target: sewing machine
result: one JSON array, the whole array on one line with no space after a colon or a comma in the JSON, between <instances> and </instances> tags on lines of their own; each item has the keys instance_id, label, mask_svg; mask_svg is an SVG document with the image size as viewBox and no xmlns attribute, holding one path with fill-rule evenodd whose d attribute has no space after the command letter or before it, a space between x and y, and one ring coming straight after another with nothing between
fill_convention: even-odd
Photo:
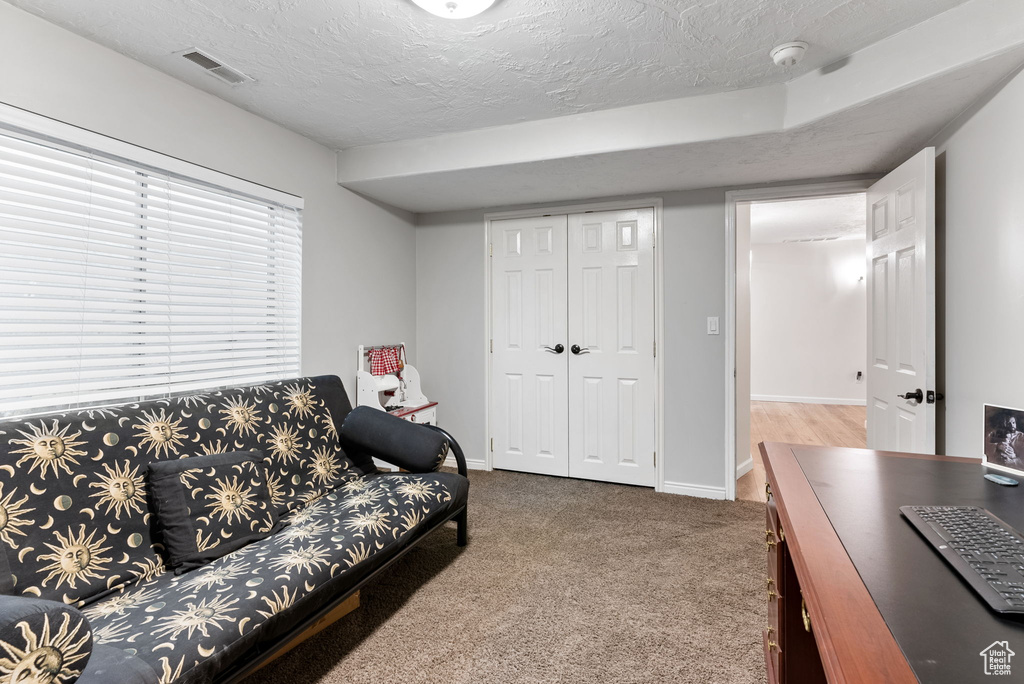
<instances>
[{"instance_id":1,"label":"sewing machine","mask_svg":"<svg viewBox=\"0 0 1024 684\"><path fill-rule=\"evenodd\" d=\"M373 407L409 421L422 424L436 424L436 410L437 402L431 402L422 394L420 375L416 368L408 363L398 372L374 376L369 370L368 353L381 347L358 346L357 380L357 405ZM389 347L398 347L403 345L385 345Z\"/></svg>"}]
</instances>

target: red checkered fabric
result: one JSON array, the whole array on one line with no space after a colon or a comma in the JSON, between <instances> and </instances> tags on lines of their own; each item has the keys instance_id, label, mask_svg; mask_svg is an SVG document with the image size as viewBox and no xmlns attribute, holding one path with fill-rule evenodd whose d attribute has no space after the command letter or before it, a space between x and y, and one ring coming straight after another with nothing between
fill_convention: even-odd
<instances>
[{"instance_id":1,"label":"red checkered fabric","mask_svg":"<svg viewBox=\"0 0 1024 684\"><path fill-rule=\"evenodd\" d=\"M398 348L394 347L381 347L383 348L372 349L368 351L368 356L371 368L371 374L375 376L383 375L393 373L399 370L399 363L400 353Z\"/></svg>"}]
</instances>

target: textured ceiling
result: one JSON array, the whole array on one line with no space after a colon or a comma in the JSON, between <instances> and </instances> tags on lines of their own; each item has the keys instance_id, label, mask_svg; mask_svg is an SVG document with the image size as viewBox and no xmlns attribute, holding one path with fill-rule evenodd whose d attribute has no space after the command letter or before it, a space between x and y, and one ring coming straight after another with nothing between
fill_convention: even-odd
<instances>
[{"instance_id":1,"label":"textured ceiling","mask_svg":"<svg viewBox=\"0 0 1024 684\"><path fill-rule=\"evenodd\" d=\"M344 183L346 187L392 205L419 213L464 209L510 207L518 205L716 187L743 187L772 182L782 182L860 174L881 175L891 170L925 146L943 127L995 86L1024 61L1024 46L1003 55L927 80L883 98L878 98L800 127L779 132L687 144L515 164Z\"/></svg>"},{"instance_id":2,"label":"textured ceiling","mask_svg":"<svg viewBox=\"0 0 1024 684\"><path fill-rule=\"evenodd\" d=\"M336 149L439 134L781 82L833 62L961 3L965 0L502 0L479 17L454 23L428 15L406 0L189 0L7 0L13 4ZM170 53L197 46L258 80L233 89ZM775 44L798 38L812 45L805 60L791 71L774 67L766 54Z\"/></svg>"},{"instance_id":3,"label":"textured ceiling","mask_svg":"<svg viewBox=\"0 0 1024 684\"><path fill-rule=\"evenodd\" d=\"M804 200L752 203L751 208L751 244L779 243L790 241L830 238L841 239L858 237L864 239L866 228L866 207L864 194L856 194L836 197L819 198Z\"/></svg>"}]
</instances>

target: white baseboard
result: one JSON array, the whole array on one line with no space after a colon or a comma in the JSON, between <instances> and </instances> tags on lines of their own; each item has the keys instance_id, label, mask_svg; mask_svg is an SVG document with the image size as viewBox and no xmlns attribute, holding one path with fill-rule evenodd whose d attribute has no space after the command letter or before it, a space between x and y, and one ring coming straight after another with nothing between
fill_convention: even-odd
<instances>
[{"instance_id":1,"label":"white baseboard","mask_svg":"<svg viewBox=\"0 0 1024 684\"><path fill-rule=\"evenodd\" d=\"M662 491L665 493L705 498L723 500L726 498L724 488L664 481Z\"/></svg>"},{"instance_id":2,"label":"white baseboard","mask_svg":"<svg viewBox=\"0 0 1024 684\"><path fill-rule=\"evenodd\" d=\"M485 461L479 460L472 460L466 459L467 470L487 470ZM454 457L450 456L446 458L446 459L443 465L446 467L457 468L457 463Z\"/></svg>"},{"instance_id":3,"label":"white baseboard","mask_svg":"<svg viewBox=\"0 0 1024 684\"><path fill-rule=\"evenodd\" d=\"M846 405L866 406L866 400L860 399L813 397L770 395L751 395L751 401L777 402L794 403Z\"/></svg>"},{"instance_id":4,"label":"white baseboard","mask_svg":"<svg viewBox=\"0 0 1024 684\"><path fill-rule=\"evenodd\" d=\"M738 479L745 475L752 470L753 466L753 458L749 456L746 460L737 466L736 477Z\"/></svg>"}]
</instances>

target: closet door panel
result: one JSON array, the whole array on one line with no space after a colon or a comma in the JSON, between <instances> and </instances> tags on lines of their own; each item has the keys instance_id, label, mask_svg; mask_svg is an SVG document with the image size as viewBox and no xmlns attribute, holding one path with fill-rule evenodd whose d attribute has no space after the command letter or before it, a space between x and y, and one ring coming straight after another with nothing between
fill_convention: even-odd
<instances>
[{"instance_id":1,"label":"closet door panel","mask_svg":"<svg viewBox=\"0 0 1024 684\"><path fill-rule=\"evenodd\" d=\"M497 468L561 476L568 475L568 409L567 350L557 354L549 350L560 344L567 348L567 216L558 216L495 221L491 223L492 269L492 352L490 425L493 442L493 465Z\"/></svg>"},{"instance_id":2,"label":"closet door panel","mask_svg":"<svg viewBox=\"0 0 1024 684\"><path fill-rule=\"evenodd\" d=\"M568 217L568 324L569 476L653 487L655 480L654 455L656 439L654 337L655 331L654 218L652 209L573 214ZM579 353L572 353L573 344L580 347Z\"/></svg>"}]
</instances>

